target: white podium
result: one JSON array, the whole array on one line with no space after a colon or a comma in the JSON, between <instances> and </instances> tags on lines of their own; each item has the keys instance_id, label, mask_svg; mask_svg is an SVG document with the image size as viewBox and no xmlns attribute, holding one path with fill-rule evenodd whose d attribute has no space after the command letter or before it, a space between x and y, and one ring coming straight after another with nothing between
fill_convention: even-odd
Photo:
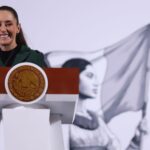
<instances>
[{"instance_id":1,"label":"white podium","mask_svg":"<svg viewBox=\"0 0 150 150\"><path fill-rule=\"evenodd\" d=\"M5 92L4 86L0 87L0 108L2 115L1 123L1 127L3 131L2 137L3 145L3 150L64 150L64 147L62 131L62 126L61 128L62 123L66 124L70 124L73 120L78 98L78 69L56 69L45 69L45 72L48 78L48 89L45 94L42 98L35 102L30 103L26 102L21 103L14 101L10 95ZM0 81L3 86L4 79L8 71L10 72L10 68L0 68L0 70L2 77Z\"/></svg>"}]
</instances>

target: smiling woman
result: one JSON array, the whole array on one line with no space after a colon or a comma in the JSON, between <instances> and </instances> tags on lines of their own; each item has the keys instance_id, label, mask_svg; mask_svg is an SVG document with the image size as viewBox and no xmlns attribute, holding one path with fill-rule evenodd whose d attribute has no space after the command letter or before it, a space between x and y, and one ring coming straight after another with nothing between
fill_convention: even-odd
<instances>
[{"instance_id":1,"label":"smiling woman","mask_svg":"<svg viewBox=\"0 0 150 150\"><path fill-rule=\"evenodd\" d=\"M0 9L0 66L13 66L19 63L24 62L29 62L34 63L42 67L46 67L46 64L44 60L44 56L41 52L33 50L28 47L25 39L23 33L19 20L17 12L12 7L8 6L1 6Z\"/></svg>"},{"instance_id":2,"label":"smiling woman","mask_svg":"<svg viewBox=\"0 0 150 150\"><path fill-rule=\"evenodd\" d=\"M0 13L0 29L1 33L0 36L0 40L1 50L3 51L7 51L7 50L15 48L17 46L16 39L17 34L20 32L20 24L18 24L18 22L16 18L12 15L12 13L6 10L1 10Z\"/></svg>"}]
</instances>

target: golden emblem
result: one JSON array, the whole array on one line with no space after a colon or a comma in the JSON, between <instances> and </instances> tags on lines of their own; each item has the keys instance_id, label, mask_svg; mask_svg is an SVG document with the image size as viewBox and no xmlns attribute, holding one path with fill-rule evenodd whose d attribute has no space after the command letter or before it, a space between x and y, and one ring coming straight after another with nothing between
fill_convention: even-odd
<instances>
[{"instance_id":1,"label":"golden emblem","mask_svg":"<svg viewBox=\"0 0 150 150\"><path fill-rule=\"evenodd\" d=\"M28 65L25 65L21 66L12 71L8 79L8 87L11 94L18 100L24 102L29 102L33 101L39 97L43 92L45 87L45 80L43 74L38 69L33 66Z\"/></svg>"}]
</instances>

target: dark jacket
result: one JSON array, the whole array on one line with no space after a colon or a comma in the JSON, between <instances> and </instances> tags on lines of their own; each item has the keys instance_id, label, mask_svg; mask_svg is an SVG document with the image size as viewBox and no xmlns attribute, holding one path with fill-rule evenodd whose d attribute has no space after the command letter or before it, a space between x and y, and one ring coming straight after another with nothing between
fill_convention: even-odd
<instances>
[{"instance_id":1,"label":"dark jacket","mask_svg":"<svg viewBox=\"0 0 150 150\"><path fill-rule=\"evenodd\" d=\"M89 110L87 110L87 112L91 118L90 120L88 117L85 117L78 114L75 115L75 119L73 123L74 124L84 129L94 130L98 128L99 126L98 116L93 112Z\"/></svg>"},{"instance_id":2,"label":"dark jacket","mask_svg":"<svg viewBox=\"0 0 150 150\"><path fill-rule=\"evenodd\" d=\"M14 58L11 64L11 66L13 66L19 63L24 62L30 62L36 64L41 67L46 67L46 64L44 60L44 56L41 52L34 50L33 50L28 47L24 45L22 46L21 46L19 51L16 53ZM0 58L0 66L4 66L4 67L6 66L2 61Z\"/></svg>"}]
</instances>

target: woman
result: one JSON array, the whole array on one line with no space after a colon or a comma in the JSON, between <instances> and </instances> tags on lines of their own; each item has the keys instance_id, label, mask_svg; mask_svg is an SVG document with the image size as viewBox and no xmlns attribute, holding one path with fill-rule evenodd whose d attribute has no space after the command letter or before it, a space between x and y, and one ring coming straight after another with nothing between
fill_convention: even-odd
<instances>
[{"instance_id":1,"label":"woman","mask_svg":"<svg viewBox=\"0 0 150 150\"><path fill-rule=\"evenodd\" d=\"M46 65L44 61L44 57L42 53L33 50L28 47L25 39L23 33L19 20L17 12L11 7L7 6L1 6L0 9L0 66L13 66L19 63L24 62L29 62L34 63L40 66L41 67L45 67Z\"/></svg>"},{"instance_id":2,"label":"woman","mask_svg":"<svg viewBox=\"0 0 150 150\"><path fill-rule=\"evenodd\" d=\"M62 65L62 67L73 68L79 68L80 73L79 80L79 98L75 119L72 126L70 128L70 149L73 150L119 150L120 146L116 138L115 137L109 130L103 119L102 111L100 111L101 113L96 112L89 111L91 110L86 109L85 103L87 99L93 99L97 96L98 88L98 82L96 74L92 65L89 61L79 58L74 58L76 59L71 59L66 62Z\"/></svg>"}]
</instances>

